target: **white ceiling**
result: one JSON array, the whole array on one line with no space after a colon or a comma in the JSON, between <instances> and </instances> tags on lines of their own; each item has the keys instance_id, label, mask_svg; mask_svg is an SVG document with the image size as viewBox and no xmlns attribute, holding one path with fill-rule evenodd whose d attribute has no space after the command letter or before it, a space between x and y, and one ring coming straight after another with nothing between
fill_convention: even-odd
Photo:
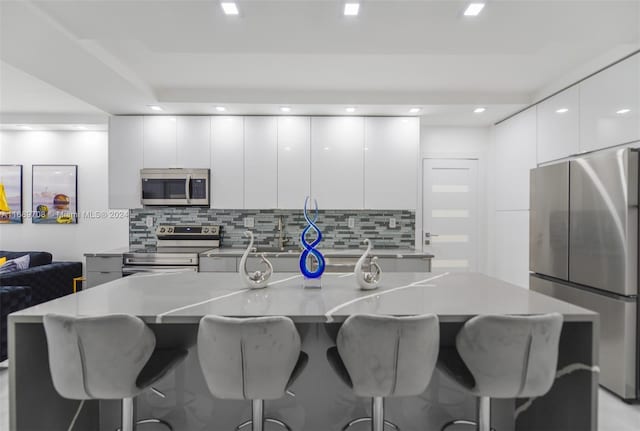
<instances>
[{"instance_id":1,"label":"white ceiling","mask_svg":"<svg viewBox=\"0 0 640 431\"><path fill-rule=\"evenodd\" d=\"M468 1L437 1L363 0L359 17L344 17L340 0L238 1L240 17L224 16L217 0L51 1L2 1L0 9L0 115L23 112L136 114L149 113L148 105L159 104L170 114L212 114L216 105L227 105L229 114L278 114L279 105L291 105L293 114L344 114L344 106L357 106L356 114L405 115L410 107L421 106L423 121L428 124L487 125L534 101L552 83L610 53L621 53L640 46L640 0L490 1L477 19L461 16ZM489 107L482 116L470 113L476 105Z\"/></svg>"}]
</instances>

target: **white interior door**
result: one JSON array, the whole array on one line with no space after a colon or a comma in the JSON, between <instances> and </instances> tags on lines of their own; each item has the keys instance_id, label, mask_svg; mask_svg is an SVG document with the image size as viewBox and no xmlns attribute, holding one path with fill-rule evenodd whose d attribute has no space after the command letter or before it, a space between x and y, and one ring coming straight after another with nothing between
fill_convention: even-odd
<instances>
[{"instance_id":1,"label":"white interior door","mask_svg":"<svg viewBox=\"0 0 640 431\"><path fill-rule=\"evenodd\" d=\"M433 271L477 271L478 259L478 175L477 160L467 159L424 159L423 164L423 233L422 237L423 251L434 254Z\"/></svg>"}]
</instances>

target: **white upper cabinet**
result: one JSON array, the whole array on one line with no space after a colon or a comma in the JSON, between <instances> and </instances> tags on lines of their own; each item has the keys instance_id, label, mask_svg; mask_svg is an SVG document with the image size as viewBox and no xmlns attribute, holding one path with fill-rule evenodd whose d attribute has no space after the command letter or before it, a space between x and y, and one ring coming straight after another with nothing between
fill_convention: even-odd
<instances>
[{"instance_id":1,"label":"white upper cabinet","mask_svg":"<svg viewBox=\"0 0 640 431\"><path fill-rule=\"evenodd\" d=\"M567 157L579 153L579 94L578 87L574 86L560 93L541 103L537 107L537 140L538 144L537 157L538 164Z\"/></svg>"},{"instance_id":2,"label":"white upper cabinet","mask_svg":"<svg viewBox=\"0 0 640 431\"><path fill-rule=\"evenodd\" d=\"M496 196L495 200L496 210L529 210L529 171L536 166L536 107L534 106L496 126L495 131L495 188Z\"/></svg>"},{"instance_id":3,"label":"white upper cabinet","mask_svg":"<svg viewBox=\"0 0 640 431\"><path fill-rule=\"evenodd\" d=\"M415 118L381 117L367 117L365 121L364 176L364 208L369 209L416 209L417 194L419 141L419 119Z\"/></svg>"},{"instance_id":4,"label":"white upper cabinet","mask_svg":"<svg viewBox=\"0 0 640 431\"><path fill-rule=\"evenodd\" d=\"M277 165L278 177L277 191L278 195L278 208L285 209L299 209L303 206L305 197L310 195L310 144L311 140L310 131L310 117L278 117L278 161Z\"/></svg>"},{"instance_id":5,"label":"white upper cabinet","mask_svg":"<svg viewBox=\"0 0 640 431\"><path fill-rule=\"evenodd\" d=\"M580 151L585 152L640 140L640 53L613 66L580 83L580 105L581 109L580 126Z\"/></svg>"},{"instance_id":6,"label":"white upper cabinet","mask_svg":"<svg viewBox=\"0 0 640 431\"><path fill-rule=\"evenodd\" d=\"M109 120L109 132L108 136L109 144L108 152L109 194L109 208L120 209L141 208L140 191L140 181L139 172L143 165L143 116L112 116Z\"/></svg>"},{"instance_id":7,"label":"white upper cabinet","mask_svg":"<svg viewBox=\"0 0 640 431\"><path fill-rule=\"evenodd\" d=\"M211 128L211 119L207 116L176 116L177 128L177 146L176 150L177 156L177 167L184 168L210 168L210 150Z\"/></svg>"},{"instance_id":8,"label":"white upper cabinet","mask_svg":"<svg viewBox=\"0 0 640 431\"><path fill-rule=\"evenodd\" d=\"M244 122L245 131L244 138L244 208L253 209L269 209L277 207L278 161L277 143L278 135L278 122L277 117L245 117Z\"/></svg>"},{"instance_id":9,"label":"white upper cabinet","mask_svg":"<svg viewBox=\"0 0 640 431\"><path fill-rule=\"evenodd\" d=\"M173 168L177 167L177 118L172 116L144 116L143 162L143 168Z\"/></svg>"},{"instance_id":10,"label":"white upper cabinet","mask_svg":"<svg viewBox=\"0 0 640 431\"><path fill-rule=\"evenodd\" d=\"M311 117L311 195L317 199L320 209L362 209L364 205L364 117Z\"/></svg>"},{"instance_id":11,"label":"white upper cabinet","mask_svg":"<svg viewBox=\"0 0 640 431\"><path fill-rule=\"evenodd\" d=\"M210 200L212 208L237 209L244 209L244 117L217 116L211 118L211 177Z\"/></svg>"}]
</instances>

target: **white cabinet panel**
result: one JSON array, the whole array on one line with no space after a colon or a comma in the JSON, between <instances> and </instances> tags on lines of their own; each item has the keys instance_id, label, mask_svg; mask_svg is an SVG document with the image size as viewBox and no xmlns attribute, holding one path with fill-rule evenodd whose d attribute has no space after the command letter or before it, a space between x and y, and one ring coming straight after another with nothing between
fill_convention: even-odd
<instances>
[{"instance_id":1,"label":"white cabinet panel","mask_svg":"<svg viewBox=\"0 0 640 431\"><path fill-rule=\"evenodd\" d=\"M177 161L176 166L182 168L210 168L210 149L211 127L211 119L207 116L180 116L176 117L177 125L177 146L176 150L177 156Z\"/></svg>"},{"instance_id":2,"label":"white cabinet panel","mask_svg":"<svg viewBox=\"0 0 640 431\"><path fill-rule=\"evenodd\" d=\"M367 117L365 121L364 173L364 207L368 209L411 209L415 210L417 197L419 132L419 120L415 118L401 118Z\"/></svg>"},{"instance_id":3,"label":"white cabinet panel","mask_svg":"<svg viewBox=\"0 0 640 431\"><path fill-rule=\"evenodd\" d=\"M311 148L311 194L317 199L319 207L325 209L362 209L364 205L364 150L364 117L312 117Z\"/></svg>"},{"instance_id":4,"label":"white cabinet panel","mask_svg":"<svg viewBox=\"0 0 640 431\"><path fill-rule=\"evenodd\" d=\"M244 208L259 209L277 208L277 172L278 168L277 147L277 117L245 117L244 122L245 135L244 140L245 149L244 154Z\"/></svg>"},{"instance_id":5,"label":"white cabinet panel","mask_svg":"<svg viewBox=\"0 0 640 431\"><path fill-rule=\"evenodd\" d=\"M538 155L537 159L538 163L542 163L567 157L579 153L579 94L578 87L574 86L539 104L537 108L537 135Z\"/></svg>"},{"instance_id":6,"label":"white cabinet panel","mask_svg":"<svg viewBox=\"0 0 640 431\"><path fill-rule=\"evenodd\" d=\"M580 104L581 108L580 127L580 151L586 152L634 141L640 140L640 53L593 76L580 84Z\"/></svg>"},{"instance_id":7,"label":"white cabinet panel","mask_svg":"<svg viewBox=\"0 0 640 431\"><path fill-rule=\"evenodd\" d=\"M311 140L310 131L310 117L278 117L278 208L287 209L300 209L303 205L305 197L310 195L310 144Z\"/></svg>"},{"instance_id":8,"label":"white cabinet panel","mask_svg":"<svg viewBox=\"0 0 640 431\"><path fill-rule=\"evenodd\" d=\"M109 208L141 208L140 197L140 181L139 172L143 165L143 116L111 116L109 122L109 131L108 135L109 143L108 154Z\"/></svg>"},{"instance_id":9,"label":"white cabinet panel","mask_svg":"<svg viewBox=\"0 0 640 431\"><path fill-rule=\"evenodd\" d=\"M143 158L143 168L171 168L176 167L177 159L177 121L176 117L170 116L144 116L144 123Z\"/></svg>"},{"instance_id":10,"label":"white cabinet panel","mask_svg":"<svg viewBox=\"0 0 640 431\"><path fill-rule=\"evenodd\" d=\"M211 208L243 209L244 204L244 117L221 116L211 117Z\"/></svg>"},{"instance_id":11,"label":"white cabinet panel","mask_svg":"<svg viewBox=\"0 0 640 431\"><path fill-rule=\"evenodd\" d=\"M505 281L527 288L529 279L529 211L500 211L496 212L495 274L496 277Z\"/></svg>"},{"instance_id":12,"label":"white cabinet panel","mask_svg":"<svg viewBox=\"0 0 640 431\"><path fill-rule=\"evenodd\" d=\"M495 174L496 210L520 210L529 208L529 170L536 167L536 107L533 107L496 126L495 133Z\"/></svg>"}]
</instances>

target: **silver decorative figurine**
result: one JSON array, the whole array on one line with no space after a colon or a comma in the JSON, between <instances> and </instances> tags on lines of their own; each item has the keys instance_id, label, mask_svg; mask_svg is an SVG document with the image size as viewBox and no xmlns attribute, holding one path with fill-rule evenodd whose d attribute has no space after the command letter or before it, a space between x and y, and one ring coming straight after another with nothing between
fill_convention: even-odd
<instances>
[{"instance_id":1,"label":"silver decorative figurine","mask_svg":"<svg viewBox=\"0 0 640 431\"><path fill-rule=\"evenodd\" d=\"M369 239L364 239L363 243L367 244L367 249L359 259L356 264L354 271L355 278L361 290L371 290L376 289L381 278L382 271L377 262L377 256L371 258L370 267L370 271L364 271L363 268L370 254L373 245Z\"/></svg>"},{"instance_id":2,"label":"silver decorative figurine","mask_svg":"<svg viewBox=\"0 0 640 431\"><path fill-rule=\"evenodd\" d=\"M239 266L239 273L245 285L250 288L253 289L263 288L267 286L269 279L273 272L273 266L266 258L264 253L260 254L261 262L265 267L265 271L259 271L249 272L246 267L248 257L251 252L255 252L258 250L253 246L254 242L254 237L252 231L245 231L244 235L250 238L250 242L241 259Z\"/></svg>"}]
</instances>

